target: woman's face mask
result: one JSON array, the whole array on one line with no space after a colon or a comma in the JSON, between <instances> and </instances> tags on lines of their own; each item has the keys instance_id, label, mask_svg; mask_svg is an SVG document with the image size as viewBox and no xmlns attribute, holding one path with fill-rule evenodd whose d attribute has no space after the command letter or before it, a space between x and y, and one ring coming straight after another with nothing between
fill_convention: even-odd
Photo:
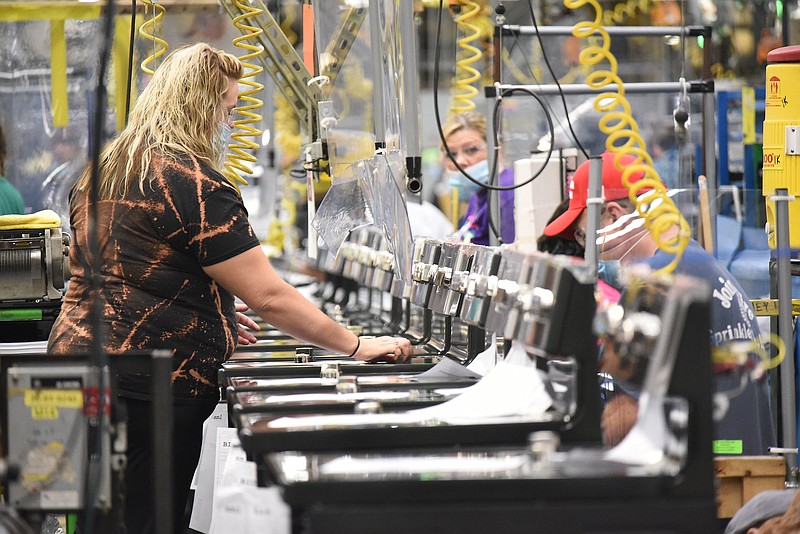
<instances>
[{"instance_id":1,"label":"woman's face mask","mask_svg":"<svg viewBox=\"0 0 800 534\"><path fill-rule=\"evenodd\" d=\"M474 193L478 191L481 187L464 176L461 172L457 170L446 170L450 186L458 191L458 196L459 200L469 200ZM488 182L489 173L488 160L482 160L482 161L472 165L464 169L467 174L474 179L484 184Z\"/></svg>"},{"instance_id":2,"label":"woman's face mask","mask_svg":"<svg viewBox=\"0 0 800 534\"><path fill-rule=\"evenodd\" d=\"M218 153L222 155L223 159L230 141L233 128L231 126L227 120L223 122L220 122L214 139L214 146Z\"/></svg>"}]
</instances>

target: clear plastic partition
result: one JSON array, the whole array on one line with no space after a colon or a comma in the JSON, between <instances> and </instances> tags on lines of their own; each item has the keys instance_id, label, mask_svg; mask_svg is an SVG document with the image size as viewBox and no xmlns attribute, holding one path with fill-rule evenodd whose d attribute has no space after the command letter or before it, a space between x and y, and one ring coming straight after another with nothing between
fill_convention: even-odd
<instances>
[{"instance_id":1,"label":"clear plastic partition","mask_svg":"<svg viewBox=\"0 0 800 534\"><path fill-rule=\"evenodd\" d=\"M319 74L324 77L321 88L328 101L320 110L323 135L332 134L337 137L338 152L343 152L340 141L346 137L354 139L372 135L373 142L384 143L390 149L399 149L400 127L399 123L402 86L400 36L396 3L388 0L377 2L339 0L315 4L315 31L316 45L319 52ZM341 163L353 163L355 159ZM339 129L346 133L336 134Z\"/></svg>"},{"instance_id":2,"label":"clear plastic partition","mask_svg":"<svg viewBox=\"0 0 800 534\"><path fill-rule=\"evenodd\" d=\"M337 255L342 244L350 232L360 227L373 224L377 221L372 210L372 202L368 202L363 185L368 182L370 170L366 164L350 165L339 175L339 179L332 185L320 204L312 224L332 255Z\"/></svg>"},{"instance_id":3,"label":"clear plastic partition","mask_svg":"<svg viewBox=\"0 0 800 534\"><path fill-rule=\"evenodd\" d=\"M380 221L390 249L393 253L396 271L401 279L411 280L412 260L411 256L413 239L406 205L401 184L405 177L406 169L400 153L395 151L387 155L376 155L376 170L374 175L376 191L382 191L382 203L374 206L376 211L380 207L382 214Z\"/></svg>"},{"instance_id":4,"label":"clear plastic partition","mask_svg":"<svg viewBox=\"0 0 800 534\"><path fill-rule=\"evenodd\" d=\"M581 157L599 155L609 147L605 144L610 132L601 130L599 124L604 115L596 109L595 94L566 94L563 98L558 94L551 94L544 84L540 94L535 84L530 90L537 95L542 103L523 92L516 92L502 100L497 124L502 166L513 167L513 161L528 157L535 152L546 152L551 146L555 149L577 147ZM673 116L681 96L677 93L625 93L630 106L630 115L636 122L638 133L664 183L671 188L688 188L697 186L697 175L703 172L703 117L702 94L688 94L684 104L688 109L689 121L677 128ZM538 170L542 163L536 162L532 167L533 171ZM552 135L549 127L548 114L553 126ZM494 126L490 118L490 136Z\"/></svg>"},{"instance_id":5,"label":"clear plastic partition","mask_svg":"<svg viewBox=\"0 0 800 534\"><path fill-rule=\"evenodd\" d=\"M69 228L68 193L88 159L88 147L92 130L102 19L99 5L59 6L54 4L46 9L53 20L6 19L0 23L0 127L4 132L7 151L5 177L21 191L27 213L50 208L60 215L63 228ZM168 10L155 33L169 44L169 52L182 45L202 41L240 56L232 41L239 33L225 14L200 10ZM121 46L112 53L106 82L108 101L105 109L103 142L117 131L123 122L126 98L125 88L115 86L126 74L128 16L121 16L115 21ZM141 38L136 40L133 63L130 105L135 103L137 95L150 79L141 71L140 65L153 51L153 43ZM137 26L143 22L144 16L140 10L137 17ZM155 69L163 60L163 56L149 66ZM31 18L41 19L38 10ZM63 19L63 32L57 22Z\"/></svg>"},{"instance_id":6,"label":"clear plastic partition","mask_svg":"<svg viewBox=\"0 0 800 534\"><path fill-rule=\"evenodd\" d=\"M691 228L692 238L718 259L731 273L751 300L770 297L770 260L775 257L775 251L769 248L765 228L766 218L764 208L764 198L760 190L743 189L735 185L722 185L713 191L709 188L676 188L669 191L670 197ZM800 280L793 280L793 293L800 296Z\"/></svg>"},{"instance_id":7,"label":"clear plastic partition","mask_svg":"<svg viewBox=\"0 0 800 534\"><path fill-rule=\"evenodd\" d=\"M400 152L400 107L402 87L401 37L398 28L398 4L387 0L379 2L326 2L315 7L315 31L323 93L328 100L320 105L321 135L327 139L331 164L332 188L323 201L314 224L332 250L336 250L327 239L339 244L343 239L342 231L347 222L343 214L353 208L363 211L365 206L371 210L374 224L384 232L393 257L395 270L400 279L410 280L412 236L402 189L407 174L404 157ZM376 154L375 148L385 146L385 150ZM330 221L337 222L338 227L331 227ZM350 182L357 178L358 186Z\"/></svg>"},{"instance_id":8,"label":"clear plastic partition","mask_svg":"<svg viewBox=\"0 0 800 534\"><path fill-rule=\"evenodd\" d=\"M100 33L100 20L65 20L64 25L64 62L53 65L51 61L51 21L0 22L0 127L3 131L7 147L5 176L21 191L27 212L35 212L46 208L55 210L62 218L62 227L69 228L67 198L68 192L87 160L87 132L89 128L89 114L95 82L97 54L97 37ZM63 90L53 91L50 73L63 72L66 82Z\"/></svg>"},{"instance_id":9,"label":"clear plastic partition","mask_svg":"<svg viewBox=\"0 0 800 534\"><path fill-rule=\"evenodd\" d=\"M372 108L373 76L367 2L348 2L340 0L318 3L314 5L315 40L318 53L319 74L328 78L320 85L324 95L331 101L334 121L331 129L342 129L348 131L373 132L372 121Z\"/></svg>"},{"instance_id":10,"label":"clear plastic partition","mask_svg":"<svg viewBox=\"0 0 800 534\"><path fill-rule=\"evenodd\" d=\"M380 40L378 44L380 52L376 55L381 59L381 75L383 79L383 110L384 138L387 149L393 150L401 149L401 133L400 118L402 111L401 107L404 81L403 62L409 60L402 57L402 34L398 11L403 3L393 0L371 0L381 6L376 10L380 16L378 36ZM413 62L406 68L414 68Z\"/></svg>"}]
</instances>

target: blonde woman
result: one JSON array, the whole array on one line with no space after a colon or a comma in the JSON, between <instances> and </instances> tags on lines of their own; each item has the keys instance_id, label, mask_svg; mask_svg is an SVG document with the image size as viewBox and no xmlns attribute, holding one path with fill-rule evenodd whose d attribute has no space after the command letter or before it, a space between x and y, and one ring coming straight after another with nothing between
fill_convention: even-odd
<instances>
[{"instance_id":1,"label":"blonde woman","mask_svg":"<svg viewBox=\"0 0 800 534\"><path fill-rule=\"evenodd\" d=\"M156 71L130 114L128 126L101 152L97 198L99 250L91 250L87 241L90 219L90 169L86 168L74 187L69 204L73 241L70 253L72 275L62 309L49 338L48 351L53 354L88 353L95 332L89 312L92 289L87 268L94 265L103 307L102 346L110 354L166 348L173 353L172 392L175 412L173 434L174 533L184 533L186 526L182 519L192 475L200 453L202 424L220 399L216 375L221 363L233 352L237 344L256 340L243 326L253 328L256 324L236 312L234 295L271 324L296 337L362 360L381 359L404 360L412 354L408 340L389 337L362 339L334 322L279 277L261 250L239 193L219 172L225 149L224 141L238 97L238 83L243 67L235 57L201 43L175 50ZM129 439L125 517L128 532L151 532L150 396L146 376L122 376L119 389L129 414Z\"/></svg>"},{"instance_id":2,"label":"blonde woman","mask_svg":"<svg viewBox=\"0 0 800 534\"><path fill-rule=\"evenodd\" d=\"M466 214L460 222L456 236L461 240L482 245L489 245L492 231L489 225L490 205L489 190L470 180L459 171L452 159L471 177L479 182L488 183L489 177L491 171L486 141L487 123L485 117L479 113L470 111L456 114L449 118L442 128L447 145L443 150L448 150L453 159L446 152L443 156L445 175L451 187L458 191L459 202L468 202ZM500 235L500 240L504 243L512 243L515 238L514 215L514 190L492 191L500 196L499 214L491 213L492 221L499 221L499 228L495 228ZM514 185L513 168L503 169L499 167L499 178L492 183L504 187Z\"/></svg>"}]
</instances>

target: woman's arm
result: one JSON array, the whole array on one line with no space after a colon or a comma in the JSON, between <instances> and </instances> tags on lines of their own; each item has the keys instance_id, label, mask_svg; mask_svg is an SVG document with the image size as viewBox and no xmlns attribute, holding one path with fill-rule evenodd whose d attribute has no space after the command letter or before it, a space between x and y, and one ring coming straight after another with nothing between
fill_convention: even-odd
<instances>
[{"instance_id":1,"label":"woman's arm","mask_svg":"<svg viewBox=\"0 0 800 534\"><path fill-rule=\"evenodd\" d=\"M243 253L213 265L204 267L204 271L223 287L241 299L252 310L266 321L289 335L343 354L350 354L358 347L355 357L364 361L379 358L402 361L413 355L409 340L403 338L384 336L376 338L364 338L359 341L357 336L331 319L289 284L284 281L272 267L267 258L259 247L254 247Z\"/></svg>"}]
</instances>

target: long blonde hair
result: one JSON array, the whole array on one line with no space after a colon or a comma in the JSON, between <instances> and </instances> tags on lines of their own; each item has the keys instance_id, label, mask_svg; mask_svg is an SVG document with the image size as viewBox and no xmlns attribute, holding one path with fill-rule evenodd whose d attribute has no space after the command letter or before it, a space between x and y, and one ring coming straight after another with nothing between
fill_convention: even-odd
<instances>
[{"instance_id":1,"label":"long blonde hair","mask_svg":"<svg viewBox=\"0 0 800 534\"><path fill-rule=\"evenodd\" d=\"M120 134L108 143L100 155L98 199L110 199L116 194L124 198L132 184L137 183L143 194L151 160L155 156L175 157L186 154L202 160L218 170L224 155L214 143L214 136L227 111L222 109L221 102L231 78L239 80L243 73L243 66L236 57L202 43L177 48L163 62L139 97L129 116L128 124ZM84 169L75 186L79 191L88 192L91 181L91 164Z\"/></svg>"}]
</instances>

